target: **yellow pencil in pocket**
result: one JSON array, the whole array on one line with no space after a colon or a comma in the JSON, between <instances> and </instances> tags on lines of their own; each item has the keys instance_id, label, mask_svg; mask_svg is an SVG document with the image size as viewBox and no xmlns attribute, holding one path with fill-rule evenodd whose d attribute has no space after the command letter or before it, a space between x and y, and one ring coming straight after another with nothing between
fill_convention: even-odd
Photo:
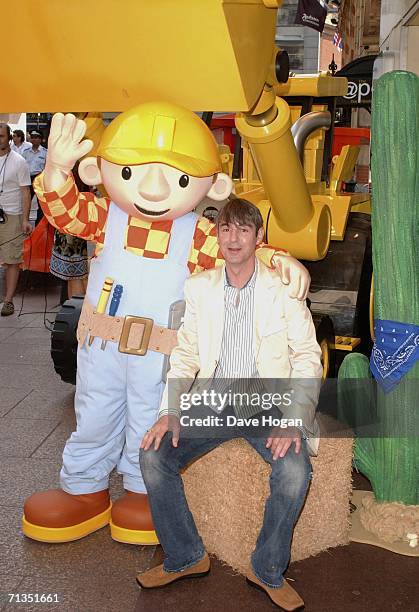
<instances>
[{"instance_id":1,"label":"yellow pencil in pocket","mask_svg":"<svg viewBox=\"0 0 419 612\"><path fill-rule=\"evenodd\" d=\"M113 285L114 281L112 278L107 277L104 282L102 288L98 301L96 309L97 313L101 314L105 313L107 305ZM91 335L88 342L90 347L93 342L94 338L95 337Z\"/></svg>"}]
</instances>

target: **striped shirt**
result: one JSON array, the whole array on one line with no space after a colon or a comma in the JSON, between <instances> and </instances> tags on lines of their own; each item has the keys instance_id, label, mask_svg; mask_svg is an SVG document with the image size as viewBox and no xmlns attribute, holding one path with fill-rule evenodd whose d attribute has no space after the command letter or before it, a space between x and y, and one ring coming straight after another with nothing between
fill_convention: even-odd
<instances>
[{"instance_id":1,"label":"striped shirt","mask_svg":"<svg viewBox=\"0 0 419 612\"><path fill-rule=\"evenodd\" d=\"M260 394L263 390L257 369L254 348L254 293L258 267L258 263L255 258L255 271L245 286L240 289L232 286L229 281L226 269L224 269L224 324L220 355L219 361L215 370L213 383L210 387L218 393L228 393L230 398L235 393L236 399L228 404L234 408L236 415L245 418L253 415L260 411L260 407L247 406L246 394ZM213 410L218 411L217 407L212 406ZM242 399L238 399L241 395Z\"/></svg>"},{"instance_id":2,"label":"striped shirt","mask_svg":"<svg viewBox=\"0 0 419 612\"><path fill-rule=\"evenodd\" d=\"M250 378L257 374L253 343L254 290L257 272L257 263L255 259L255 269L252 276L244 287L239 289L230 284L226 269L224 269L224 324L220 357L215 373L215 378L231 379L236 378Z\"/></svg>"}]
</instances>

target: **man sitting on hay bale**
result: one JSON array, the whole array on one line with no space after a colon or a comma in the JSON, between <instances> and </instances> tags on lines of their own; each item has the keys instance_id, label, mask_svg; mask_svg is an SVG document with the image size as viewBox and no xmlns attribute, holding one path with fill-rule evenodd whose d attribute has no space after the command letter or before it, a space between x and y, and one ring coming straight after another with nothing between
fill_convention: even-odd
<instances>
[{"instance_id":1,"label":"man sitting on hay bale","mask_svg":"<svg viewBox=\"0 0 419 612\"><path fill-rule=\"evenodd\" d=\"M255 260L255 248L263 239L262 217L258 209L246 200L229 201L220 212L217 223L217 237L226 265L190 278L185 283L186 310L183 324L178 334L178 345L171 354L171 368L157 421L144 437L141 444L140 463L148 493L155 529L166 556L163 564L137 576L137 582L144 588L161 587L183 578L203 576L209 572L210 563L185 498L180 472L187 464L229 439L244 437L271 467L270 496L266 502L263 524L251 560L247 582L265 592L275 604L287 610L296 610L305 604L283 576L289 562L293 529L305 499L311 476L309 452L315 450L316 440L307 440L302 433L311 433L310 418L300 419L297 427L281 428L290 420L272 421L272 410L260 412L261 402L255 411L253 403L237 408L223 381L235 379L235 388L240 388L240 380L247 380L244 389L256 391L251 395L265 398L269 383L290 378L301 380L304 393L299 390L300 406L313 416L322 372L319 349L310 312L304 303L291 299L282 283L266 266ZM198 373L193 390L200 391L200 405L181 417L181 408L186 409L185 397L194 405L197 393L185 393ZM219 399L217 414L203 412L206 398ZM211 383L211 391L202 391L202 381ZM280 415L284 416L288 402L283 402ZM270 406L278 405L272 393ZM207 414L201 421L194 417ZM302 414L293 409L293 416Z\"/></svg>"}]
</instances>

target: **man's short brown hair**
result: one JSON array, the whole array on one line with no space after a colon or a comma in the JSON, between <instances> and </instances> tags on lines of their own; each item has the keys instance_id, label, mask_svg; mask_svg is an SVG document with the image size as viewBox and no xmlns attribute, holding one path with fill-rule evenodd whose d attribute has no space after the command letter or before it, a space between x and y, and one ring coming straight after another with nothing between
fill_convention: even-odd
<instances>
[{"instance_id":1,"label":"man's short brown hair","mask_svg":"<svg viewBox=\"0 0 419 612\"><path fill-rule=\"evenodd\" d=\"M25 136L23 131L19 129L15 129L13 132L13 136L15 136L21 139L22 143L25 141Z\"/></svg>"},{"instance_id":2,"label":"man's short brown hair","mask_svg":"<svg viewBox=\"0 0 419 612\"><path fill-rule=\"evenodd\" d=\"M227 202L227 203L220 211L217 218L217 228L224 224L228 225L232 223L241 226L245 225L250 226L254 226L256 234L263 225L263 221L262 216L258 208L248 201L241 198L233 198Z\"/></svg>"}]
</instances>

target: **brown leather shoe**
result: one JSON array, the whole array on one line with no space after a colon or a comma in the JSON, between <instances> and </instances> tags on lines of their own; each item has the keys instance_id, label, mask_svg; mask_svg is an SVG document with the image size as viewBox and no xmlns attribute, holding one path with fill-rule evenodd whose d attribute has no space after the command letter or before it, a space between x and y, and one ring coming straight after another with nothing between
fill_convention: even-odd
<instances>
[{"instance_id":1,"label":"brown leather shoe","mask_svg":"<svg viewBox=\"0 0 419 612\"><path fill-rule=\"evenodd\" d=\"M147 495L126 491L125 495L120 498L114 503L112 508L110 525L111 529L111 535L114 540L125 543L141 545L155 545L159 543L155 533Z\"/></svg>"},{"instance_id":2,"label":"brown leather shoe","mask_svg":"<svg viewBox=\"0 0 419 612\"><path fill-rule=\"evenodd\" d=\"M108 490L88 494L74 495L69 494L59 489L55 489L34 493L26 501L24 505L24 514L22 522L23 533L33 539L46 542L65 542L79 539L103 527L109 523L111 506Z\"/></svg>"},{"instance_id":3,"label":"brown leather shoe","mask_svg":"<svg viewBox=\"0 0 419 612\"><path fill-rule=\"evenodd\" d=\"M210 570L210 560L207 554L205 553L204 557L194 565L180 572L168 572L163 569L163 564L157 566L143 573L137 575L136 580L141 587L145 589L160 588L179 580L187 578L193 578L202 577L208 574Z\"/></svg>"},{"instance_id":4,"label":"brown leather shoe","mask_svg":"<svg viewBox=\"0 0 419 612\"><path fill-rule=\"evenodd\" d=\"M246 576L246 580L249 585L265 592L274 604L286 611L291 612L297 610L302 610L304 607L304 601L285 579L282 587L278 588L270 588L259 580L250 569Z\"/></svg>"}]
</instances>

